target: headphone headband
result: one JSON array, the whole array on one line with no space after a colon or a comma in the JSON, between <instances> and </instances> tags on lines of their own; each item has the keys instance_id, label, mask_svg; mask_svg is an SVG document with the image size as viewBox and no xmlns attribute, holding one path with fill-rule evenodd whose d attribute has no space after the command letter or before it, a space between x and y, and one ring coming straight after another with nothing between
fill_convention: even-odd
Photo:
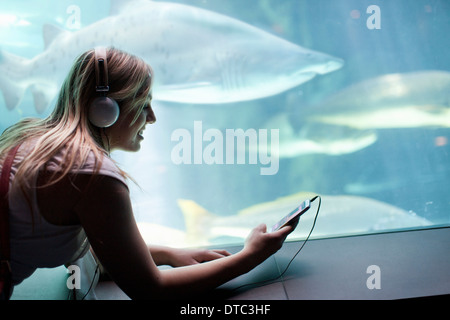
<instances>
[{"instance_id":1,"label":"headphone headband","mask_svg":"<svg viewBox=\"0 0 450 320\"><path fill-rule=\"evenodd\" d=\"M96 83L96 91L99 92L109 92L108 73L107 60L106 53L106 49L103 47L96 47L95 50L95 61Z\"/></svg>"}]
</instances>

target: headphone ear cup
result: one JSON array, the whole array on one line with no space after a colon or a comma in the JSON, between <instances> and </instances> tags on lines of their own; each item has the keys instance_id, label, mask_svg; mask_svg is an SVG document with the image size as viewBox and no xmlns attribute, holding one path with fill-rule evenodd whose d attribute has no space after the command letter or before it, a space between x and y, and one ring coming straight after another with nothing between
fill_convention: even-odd
<instances>
[{"instance_id":1,"label":"headphone ear cup","mask_svg":"<svg viewBox=\"0 0 450 320\"><path fill-rule=\"evenodd\" d=\"M100 128L104 128L112 126L117 120L119 116L120 112L119 106L115 100L107 97L97 97L92 103L89 109L89 119L91 123L95 126Z\"/></svg>"}]
</instances>

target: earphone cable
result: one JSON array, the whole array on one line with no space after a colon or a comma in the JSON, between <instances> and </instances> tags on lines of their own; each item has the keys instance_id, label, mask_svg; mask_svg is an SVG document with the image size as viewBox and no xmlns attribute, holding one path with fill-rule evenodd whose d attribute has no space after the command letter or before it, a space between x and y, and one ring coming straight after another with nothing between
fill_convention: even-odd
<instances>
[{"instance_id":1,"label":"earphone cable","mask_svg":"<svg viewBox=\"0 0 450 320\"><path fill-rule=\"evenodd\" d=\"M232 291L235 291L244 287L249 286L260 286L269 283L278 279L282 277L287 271L294 260L301 251L310 237L314 229L317 219L321 204L321 198L318 194L311 199L311 203L317 199L318 198L319 199L319 203L316 212L315 218L314 218L312 226L309 233L303 242L303 243L291 259L288 264L282 272L276 277L271 279L259 281L242 285L232 289Z\"/></svg>"}]
</instances>

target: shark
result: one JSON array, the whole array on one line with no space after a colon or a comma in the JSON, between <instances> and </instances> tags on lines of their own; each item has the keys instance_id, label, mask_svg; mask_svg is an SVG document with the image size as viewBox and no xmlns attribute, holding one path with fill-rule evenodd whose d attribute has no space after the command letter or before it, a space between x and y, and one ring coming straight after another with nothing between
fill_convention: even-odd
<instances>
[{"instance_id":1,"label":"shark","mask_svg":"<svg viewBox=\"0 0 450 320\"><path fill-rule=\"evenodd\" d=\"M311 230L315 218L316 222L310 238L319 238L386 231L391 230L430 226L432 222L412 212L378 200L366 197L342 194L344 195L321 195L321 208L317 214L318 205L316 200L308 211L301 216L296 229L288 236L288 240L305 239ZM187 199L178 199L178 204L185 218L186 230L186 238L192 243L207 243L214 244L217 239L224 242L242 242L254 227L261 223L265 223L268 229L288 213L298 206L303 200L311 198L317 194L310 192L300 192L294 194L278 198L274 200L256 204L225 216L212 213L194 201Z\"/></svg>"},{"instance_id":2,"label":"shark","mask_svg":"<svg viewBox=\"0 0 450 320\"><path fill-rule=\"evenodd\" d=\"M283 92L311 80L317 75L322 75L340 69L344 63L342 59L320 52L305 48L232 17L197 7L176 3L142 0L118 1L112 0L110 15L76 31L69 31L47 24L43 26L44 51L30 59L0 50L0 86L7 109L11 110L17 107L26 91L31 91L36 111L40 113L46 110L56 95L62 82L75 58L84 51L97 46L112 46L142 57L155 71L153 94L154 100L198 104L219 104L259 99Z\"/></svg>"},{"instance_id":3,"label":"shark","mask_svg":"<svg viewBox=\"0 0 450 320\"><path fill-rule=\"evenodd\" d=\"M303 155L316 154L335 156L353 153L371 146L378 140L378 131L386 129L450 127L450 72L433 70L404 73L387 74L356 83L336 93L329 96L319 103L289 112L281 112L271 117L262 127L279 130L279 146L275 155L281 158L295 158ZM249 148L248 152L258 152L258 146L254 145Z\"/></svg>"},{"instance_id":4,"label":"shark","mask_svg":"<svg viewBox=\"0 0 450 320\"><path fill-rule=\"evenodd\" d=\"M318 154L333 156L338 156L353 153L366 148L373 144L377 141L377 135L375 130L357 130L343 126L318 122L314 123L306 122L302 123L299 129L295 128L292 124L290 113L282 112L271 117L263 127L273 130L274 129L279 131L279 143L278 148L269 148L270 155L282 159L287 159L294 158L305 155ZM255 144L248 147L248 153L257 153L260 146Z\"/></svg>"},{"instance_id":5,"label":"shark","mask_svg":"<svg viewBox=\"0 0 450 320\"><path fill-rule=\"evenodd\" d=\"M450 72L441 70L425 70L403 73L387 74L361 81L347 87L308 109L303 116L304 121L311 123L317 123L343 126L359 130L367 130L398 129L422 127L433 128L450 128Z\"/></svg>"}]
</instances>

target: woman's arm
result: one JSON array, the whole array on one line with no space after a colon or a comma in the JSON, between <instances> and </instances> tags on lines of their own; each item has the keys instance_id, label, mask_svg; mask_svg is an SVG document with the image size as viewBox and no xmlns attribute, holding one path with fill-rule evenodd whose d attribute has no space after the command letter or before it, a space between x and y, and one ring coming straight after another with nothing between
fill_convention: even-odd
<instances>
[{"instance_id":1,"label":"woman's arm","mask_svg":"<svg viewBox=\"0 0 450 320\"><path fill-rule=\"evenodd\" d=\"M173 267L178 267L201 263L225 257L231 254L225 250L192 249L175 248L150 244L148 247L156 265L169 265Z\"/></svg>"},{"instance_id":2,"label":"woman's arm","mask_svg":"<svg viewBox=\"0 0 450 320\"><path fill-rule=\"evenodd\" d=\"M164 286L172 288L171 294L173 294L177 297L184 297L188 294L193 294L202 293L217 287L239 276L248 272L264 261L274 253L279 250L288 234L293 230L292 226L287 226L273 233L266 233L266 225L262 224L253 229L246 241L244 248L238 253L216 260L201 264L167 270L163 270L164 276ZM186 291L186 285L190 290Z\"/></svg>"},{"instance_id":3,"label":"woman's arm","mask_svg":"<svg viewBox=\"0 0 450 320\"><path fill-rule=\"evenodd\" d=\"M75 209L81 223L97 256L111 277L124 292L132 298L171 298L190 297L194 294L201 293L214 288L236 277L249 271L262 262L279 249L292 228L287 227L273 233L266 233L265 226L260 226L254 229L248 238L244 247L240 252L207 262L165 270L158 270L153 254L141 237L134 218L127 187L117 180L106 176L96 179L88 185L90 177L81 175L74 182L80 190L86 190ZM154 251L156 259L161 252Z\"/></svg>"}]
</instances>

